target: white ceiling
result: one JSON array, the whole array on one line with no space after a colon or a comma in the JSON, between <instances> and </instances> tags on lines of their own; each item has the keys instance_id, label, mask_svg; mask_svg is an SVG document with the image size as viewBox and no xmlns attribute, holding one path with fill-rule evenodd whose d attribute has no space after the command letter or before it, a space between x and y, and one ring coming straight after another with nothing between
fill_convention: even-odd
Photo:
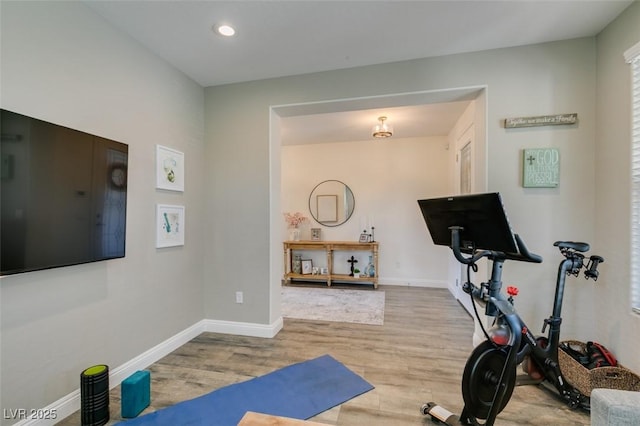
<instances>
[{"instance_id":1,"label":"white ceiling","mask_svg":"<svg viewBox=\"0 0 640 426\"><path fill-rule=\"evenodd\" d=\"M283 119L281 139L283 145L291 145L317 143L359 141L372 138L372 127L378 123L378 117L383 115L388 117L387 123L393 127L393 138L438 136L447 135L470 101L459 101L456 102L435 103L411 106L404 106L380 109L376 108L372 109L294 116Z\"/></svg>"},{"instance_id":2,"label":"white ceiling","mask_svg":"<svg viewBox=\"0 0 640 426\"><path fill-rule=\"evenodd\" d=\"M120 1L82 0L109 22L176 67L203 87L451 54L531 44L596 35L630 4L633 0L513 0L491 1L426 0L420 1L191 1L185 0L163 1ZM356 116L323 114L324 123L341 123L339 128L325 130L337 140L351 140L364 131L353 123L366 121L367 134L380 113L388 114L398 136L416 136L404 122L413 123L415 128L428 128L434 134L436 124L449 123L460 110L460 103L453 103L434 112L432 106L424 105L416 109L400 107L396 110L367 110ZM286 132L292 140L316 141L327 126L298 116L303 134L297 135L294 126ZM231 23L238 31L234 38L223 38L210 30L215 23ZM428 125L427 117L439 113L439 119ZM318 134L310 135L311 129L317 129ZM350 128L359 133L348 134Z\"/></svg>"}]
</instances>

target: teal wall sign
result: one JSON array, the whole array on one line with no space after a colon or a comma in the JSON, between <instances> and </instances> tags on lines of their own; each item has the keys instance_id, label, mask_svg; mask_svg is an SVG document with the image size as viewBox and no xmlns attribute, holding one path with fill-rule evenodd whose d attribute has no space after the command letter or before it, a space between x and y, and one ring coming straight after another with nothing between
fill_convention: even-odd
<instances>
[{"instance_id":1,"label":"teal wall sign","mask_svg":"<svg viewBox=\"0 0 640 426\"><path fill-rule=\"evenodd\" d=\"M559 175L560 157L558 148L538 148L534 149L524 149L523 154L523 187L538 188L556 188L559 184Z\"/></svg>"}]
</instances>

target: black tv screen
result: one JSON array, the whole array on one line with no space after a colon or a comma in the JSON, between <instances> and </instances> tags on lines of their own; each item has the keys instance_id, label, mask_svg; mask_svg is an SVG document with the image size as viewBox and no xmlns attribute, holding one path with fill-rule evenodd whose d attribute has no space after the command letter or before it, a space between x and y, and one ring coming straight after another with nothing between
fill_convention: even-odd
<instances>
[{"instance_id":1,"label":"black tv screen","mask_svg":"<svg viewBox=\"0 0 640 426\"><path fill-rule=\"evenodd\" d=\"M1 240L0 251L1 275L5 275L124 257L125 253L128 153L128 145L5 110L0 108L1 122L0 204Z\"/></svg>"},{"instance_id":2,"label":"black tv screen","mask_svg":"<svg viewBox=\"0 0 640 426\"><path fill-rule=\"evenodd\" d=\"M499 193L487 193L418 200L418 203L425 221L432 237L434 244L438 245L451 246L451 232L450 227L455 226L464 228L459 235L463 251L469 252L478 249L492 250L512 254L518 254L518 248L501 200Z\"/></svg>"}]
</instances>

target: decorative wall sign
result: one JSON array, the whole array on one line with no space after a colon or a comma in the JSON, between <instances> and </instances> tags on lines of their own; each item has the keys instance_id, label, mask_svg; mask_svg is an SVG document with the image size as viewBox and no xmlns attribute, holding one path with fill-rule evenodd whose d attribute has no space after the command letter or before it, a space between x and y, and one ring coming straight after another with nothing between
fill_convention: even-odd
<instances>
[{"instance_id":1,"label":"decorative wall sign","mask_svg":"<svg viewBox=\"0 0 640 426\"><path fill-rule=\"evenodd\" d=\"M160 145L156 145L156 162L157 188L175 191L184 191L185 170L184 167L184 155L182 152L166 147Z\"/></svg>"},{"instance_id":2,"label":"decorative wall sign","mask_svg":"<svg viewBox=\"0 0 640 426\"><path fill-rule=\"evenodd\" d=\"M156 232L156 247L159 248L176 246L180 246L184 245L185 224L185 207L173 205L161 205L157 205Z\"/></svg>"},{"instance_id":3,"label":"decorative wall sign","mask_svg":"<svg viewBox=\"0 0 640 426\"><path fill-rule=\"evenodd\" d=\"M557 148L538 148L534 149L525 149L523 152L523 187L540 188L554 188L558 186L559 182L559 168L560 164L559 151Z\"/></svg>"},{"instance_id":4,"label":"decorative wall sign","mask_svg":"<svg viewBox=\"0 0 640 426\"><path fill-rule=\"evenodd\" d=\"M571 125L577 123L577 113L572 113L568 114L561 114L529 117L505 118L504 127L508 128L535 127L540 126L563 125Z\"/></svg>"}]
</instances>

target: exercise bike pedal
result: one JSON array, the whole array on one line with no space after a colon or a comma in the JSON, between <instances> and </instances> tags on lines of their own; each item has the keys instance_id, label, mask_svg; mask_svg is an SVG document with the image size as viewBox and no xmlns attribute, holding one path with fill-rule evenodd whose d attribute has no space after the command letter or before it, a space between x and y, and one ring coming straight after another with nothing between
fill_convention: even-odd
<instances>
[{"instance_id":1,"label":"exercise bike pedal","mask_svg":"<svg viewBox=\"0 0 640 426\"><path fill-rule=\"evenodd\" d=\"M421 413L424 415L428 415L434 423L439 424L444 424L452 426L460 425L459 417L455 415L443 407L438 405L434 402L429 402L424 404L421 408Z\"/></svg>"}]
</instances>

